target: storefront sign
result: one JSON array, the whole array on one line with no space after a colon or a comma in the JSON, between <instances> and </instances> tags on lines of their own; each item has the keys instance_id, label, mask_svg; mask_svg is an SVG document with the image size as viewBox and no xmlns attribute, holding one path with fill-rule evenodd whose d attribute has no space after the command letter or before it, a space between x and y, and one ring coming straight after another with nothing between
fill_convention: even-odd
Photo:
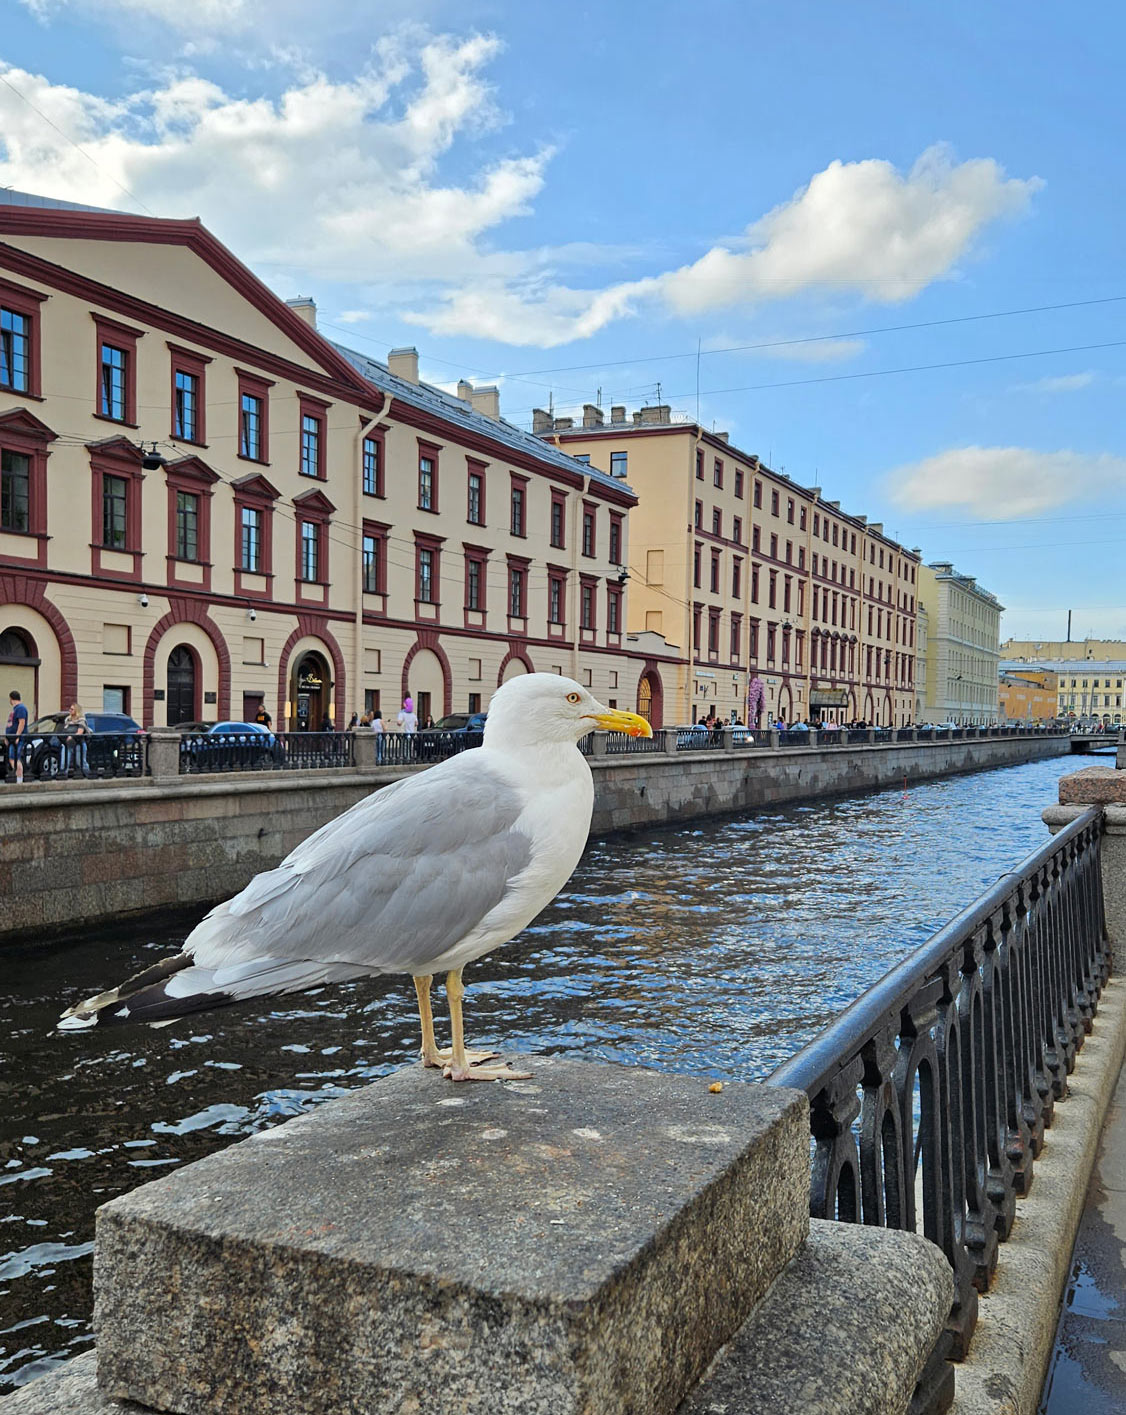
<instances>
[{"instance_id":1,"label":"storefront sign","mask_svg":"<svg viewBox=\"0 0 1126 1415\"><path fill-rule=\"evenodd\" d=\"M809 697L810 707L831 708L843 708L848 706L849 697L848 690L843 689L829 690L823 690L811 689Z\"/></svg>"},{"instance_id":2,"label":"storefront sign","mask_svg":"<svg viewBox=\"0 0 1126 1415\"><path fill-rule=\"evenodd\" d=\"M298 679L298 687L299 691L319 691L323 685L322 679L316 673L300 673Z\"/></svg>"}]
</instances>

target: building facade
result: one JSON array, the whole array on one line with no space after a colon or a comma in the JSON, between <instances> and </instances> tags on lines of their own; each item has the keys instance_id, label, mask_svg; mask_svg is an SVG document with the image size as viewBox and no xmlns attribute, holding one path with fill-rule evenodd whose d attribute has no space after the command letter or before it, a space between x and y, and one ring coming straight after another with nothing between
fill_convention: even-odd
<instances>
[{"instance_id":1,"label":"building facade","mask_svg":"<svg viewBox=\"0 0 1126 1415\"><path fill-rule=\"evenodd\" d=\"M1035 663L1053 661L1063 661L1071 663L1093 660L1101 662L1110 661L1126 661L1126 641L1085 638L1080 640L1053 641L1049 640L1032 640L1020 641L1008 638L1000 647L1003 660Z\"/></svg>"},{"instance_id":2,"label":"building facade","mask_svg":"<svg viewBox=\"0 0 1126 1415\"><path fill-rule=\"evenodd\" d=\"M413 695L420 718L485 707L500 681L533 669L568 673L621 707L662 699L665 665L626 645L626 577L633 490L500 420L495 391L461 386L456 397L420 383L413 350L380 364L333 345L316 330L313 302L279 300L200 224L93 211L0 192L0 664L35 716L70 704L129 712L146 726L251 716L263 704L279 727L344 726L352 711L379 710L392 727L403 696Z\"/></svg>"},{"instance_id":3,"label":"building facade","mask_svg":"<svg viewBox=\"0 0 1126 1415\"><path fill-rule=\"evenodd\" d=\"M1050 670L1007 671L1002 667L999 676L999 715L1002 722L1040 723L1054 720L1057 715L1057 676Z\"/></svg>"},{"instance_id":4,"label":"building facade","mask_svg":"<svg viewBox=\"0 0 1126 1415\"><path fill-rule=\"evenodd\" d=\"M1044 682L1053 690L1052 715L1085 723L1101 722L1105 725L1122 725L1126 684L1126 655L1118 659L1062 657L1031 664L1019 659L1003 658L1000 664L1002 676ZM1064 642L1064 647L1076 648L1081 646Z\"/></svg>"},{"instance_id":5,"label":"building facade","mask_svg":"<svg viewBox=\"0 0 1126 1415\"><path fill-rule=\"evenodd\" d=\"M854 721L904 726L914 720L916 577L919 557L884 535L882 526L842 511L839 502L825 500L819 488L805 488L729 443L728 437L673 418L667 404L643 408L627 419L625 406L612 406L608 423L600 407L586 406L581 426L537 410L532 427L541 437L613 477L628 477L639 498L631 519L629 632L662 636L678 663L673 714L679 722L697 721L713 710L721 718Z\"/></svg>"},{"instance_id":6,"label":"building facade","mask_svg":"<svg viewBox=\"0 0 1126 1415\"><path fill-rule=\"evenodd\" d=\"M973 577L957 572L950 562L937 562L919 566L919 597L928 614L927 669L927 698L920 721L937 723L986 724L997 722L999 713L998 668L1000 652L999 625L1003 607L995 596L978 585Z\"/></svg>"}]
</instances>

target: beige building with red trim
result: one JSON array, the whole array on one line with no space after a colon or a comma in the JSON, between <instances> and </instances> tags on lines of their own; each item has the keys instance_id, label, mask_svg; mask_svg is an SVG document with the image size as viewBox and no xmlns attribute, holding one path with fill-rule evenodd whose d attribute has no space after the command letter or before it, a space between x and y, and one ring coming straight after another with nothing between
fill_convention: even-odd
<instances>
[{"instance_id":1,"label":"beige building with red trim","mask_svg":"<svg viewBox=\"0 0 1126 1415\"><path fill-rule=\"evenodd\" d=\"M20 687L33 716L70 704L128 712L145 725L247 717L263 703L279 727L344 725L353 711L378 708L390 726L408 691L422 717L483 708L504 678L534 669L567 673L619 707L660 698L668 664L627 644L625 571L635 494L623 480L588 468L500 419L496 392L460 385L457 397L420 383L415 352L399 351L384 365L334 345L316 330L313 301L282 302L197 221L170 221L97 211L0 192L0 686Z\"/></svg>"},{"instance_id":2,"label":"beige building with red trim","mask_svg":"<svg viewBox=\"0 0 1126 1415\"><path fill-rule=\"evenodd\" d=\"M842 511L839 502L824 500L820 488L804 488L728 442L728 437L674 418L667 404L643 408L628 419L625 406L612 406L608 422L601 409L588 404L581 425L537 411L533 428L545 439L605 472L626 476L640 498L631 518L630 632L662 634L678 657L675 704L666 704L666 720L695 721L714 709L720 718L853 721L899 726L914 722L916 578L920 552L907 550L885 535L881 525Z\"/></svg>"}]
</instances>

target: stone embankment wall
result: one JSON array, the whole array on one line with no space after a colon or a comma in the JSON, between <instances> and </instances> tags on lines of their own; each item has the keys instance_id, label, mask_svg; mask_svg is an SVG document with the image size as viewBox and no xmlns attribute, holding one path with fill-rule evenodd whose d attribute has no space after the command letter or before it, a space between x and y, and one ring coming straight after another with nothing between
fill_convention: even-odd
<instances>
[{"instance_id":1,"label":"stone embankment wall","mask_svg":"<svg viewBox=\"0 0 1126 1415\"><path fill-rule=\"evenodd\" d=\"M9 785L0 803L0 940L24 940L77 926L218 901L243 887L257 872L275 865L301 840L372 791L398 778L402 771L357 768L315 772L127 781L38 783L20 792ZM594 835L816 798L898 786L927 778L1016 764L1070 751L1067 737L1029 736L940 743L631 755L592 758L596 789Z\"/></svg>"}]
</instances>

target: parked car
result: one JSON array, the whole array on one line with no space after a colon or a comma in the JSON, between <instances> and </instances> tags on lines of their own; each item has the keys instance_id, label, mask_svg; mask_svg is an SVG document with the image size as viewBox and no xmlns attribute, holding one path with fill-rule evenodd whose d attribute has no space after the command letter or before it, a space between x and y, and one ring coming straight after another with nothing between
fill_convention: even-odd
<instances>
[{"instance_id":1,"label":"parked car","mask_svg":"<svg viewBox=\"0 0 1126 1415\"><path fill-rule=\"evenodd\" d=\"M215 720L200 721L189 721L172 724L172 730L185 734L191 733L197 734L210 732L216 725Z\"/></svg>"},{"instance_id":2,"label":"parked car","mask_svg":"<svg viewBox=\"0 0 1126 1415\"><path fill-rule=\"evenodd\" d=\"M420 729L416 736L416 742L419 759L424 760L446 756L468 748L480 745L487 715L483 713L454 713L441 717L432 728Z\"/></svg>"},{"instance_id":3,"label":"parked car","mask_svg":"<svg viewBox=\"0 0 1126 1415\"><path fill-rule=\"evenodd\" d=\"M261 724L236 721L220 721L197 733L185 731L181 746L181 758L187 757L190 771L212 771L281 765L285 758L284 747L275 734Z\"/></svg>"},{"instance_id":4,"label":"parked car","mask_svg":"<svg viewBox=\"0 0 1126 1415\"><path fill-rule=\"evenodd\" d=\"M91 711L85 714L91 732L79 735L66 733L65 726L68 712L60 711L36 719L27 729L24 750L25 771L40 779L53 779L69 769L83 775L81 757L68 762L68 745L81 741L85 746L85 775L143 775L145 769L144 730L132 717L124 714Z\"/></svg>"}]
</instances>

